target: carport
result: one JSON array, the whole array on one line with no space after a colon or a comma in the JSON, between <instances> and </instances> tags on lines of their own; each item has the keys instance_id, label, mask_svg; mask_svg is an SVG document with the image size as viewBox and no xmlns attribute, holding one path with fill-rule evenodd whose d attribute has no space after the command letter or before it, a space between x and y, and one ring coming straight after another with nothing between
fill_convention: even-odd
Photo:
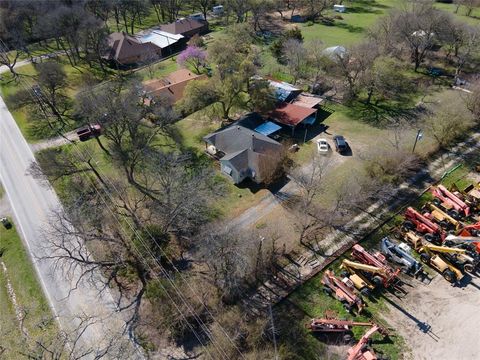
<instances>
[{"instance_id":1,"label":"carport","mask_svg":"<svg viewBox=\"0 0 480 360\"><path fill-rule=\"evenodd\" d=\"M255 131L264 135L267 136L271 135L283 128L282 127L270 121L267 121L254 129Z\"/></svg>"}]
</instances>

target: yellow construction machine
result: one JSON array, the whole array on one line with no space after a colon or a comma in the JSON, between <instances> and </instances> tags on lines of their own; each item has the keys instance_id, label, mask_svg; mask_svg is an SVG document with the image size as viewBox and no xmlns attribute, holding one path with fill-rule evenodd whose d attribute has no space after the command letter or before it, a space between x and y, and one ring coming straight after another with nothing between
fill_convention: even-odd
<instances>
[{"instance_id":1,"label":"yellow construction machine","mask_svg":"<svg viewBox=\"0 0 480 360\"><path fill-rule=\"evenodd\" d=\"M475 272L479 264L479 256L471 256L467 254L467 251L468 250L454 247L438 246L427 244L423 246L422 253L431 254L438 254L442 256L446 261L452 264L455 268L460 269L465 273L471 273Z\"/></svg>"},{"instance_id":2,"label":"yellow construction machine","mask_svg":"<svg viewBox=\"0 0 480 360\"><path fill-rule=\"evenodd\" d=\"M356 288L360 291L362 295L370 296L372 289L383 287L388 288L398 280L397 276L400 270L394 272L390 272L385 269L344 259L340 267L348 272L350 274L345 274L353 283Z\"/></svg>"},{"instance_id":3,"label":"yellow construction machine","mask_svg":"<svg viewBox=\"0 0 480 360\"><path fill-rule=\"evenodd\" d=\"M427 244L424 243L420 237L411 231L404 233L404 240L416 251L420 254L421 261L439 272L445 279L451 283L455 283L459 281L463 278L462 272L451 263L443 256L446 254L434 248L444 248L444 247Z\"/></svg>"},{"instance_id":4,"label":"yellow construction machine","mask_svg":"<svg viewBox=\"0 0 480 360\"><path fill-rule=\"evenodd\" d=\"M444 211L432 203L429 203L425 206L429 208L430 212L427 217L431 219L436 221L441 226L445 229L453 229L458 230L462 224Z\"/></svg>"}]
</instances>

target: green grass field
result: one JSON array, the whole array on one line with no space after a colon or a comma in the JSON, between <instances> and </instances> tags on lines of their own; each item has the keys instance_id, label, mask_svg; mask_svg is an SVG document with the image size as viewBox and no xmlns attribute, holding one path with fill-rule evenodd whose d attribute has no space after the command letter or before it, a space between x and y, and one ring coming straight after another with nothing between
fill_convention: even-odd
<instances>
[{"instance_id":1,"label":"green grass field","mask_svg":"<svg viewBox=\"0 0 480 360\"><path fill-rule=\"evenodd\" d=\"M46 299L44 295L33 267L31 261L15 228L7 230L2 226L0 230L0 250L2 254L0 258L7 268L7 275L15 294L19 309L26 314L24 322L24 326L29 335L29 339L48 336L56 330L56 324L52 320L52 315ZM20 358L19 351L26 351L25 339L20 329L20 324L15 314L15 310L7 289L7 278L5 272L0 267L0 344L5 350L1 357L7 359L16 359ZM43 323L43 327L38 326Z\"/></svg>"},{"instance_id":2,"label":"green grass field","mask_svg":"<svg viewBox=\"0 0 480 360\"><path fill-rule=\"evenodd\" d=\"M333 26L328 26L321 24L298 24L306 41L314 39L319 39L327 46L334 46L338 45L349 46L359 42L364 39L370 27L382 16L386 15L389 11L402 6L402 1L396 0L375 0L371 1L365 0L360 0L356 1L343 1L348 10L343 14L339 14L328 10L325 14L329 16L340 16L342 19L336 19ZM455 4L434 3L436 7L450 13L460 21L466 22L472 25L476 25L480 24L480 9L477 8L470 17L465 16L465 9L461 7L457 15L454 13L455 9Z\"/></svg>"}]
</instances>

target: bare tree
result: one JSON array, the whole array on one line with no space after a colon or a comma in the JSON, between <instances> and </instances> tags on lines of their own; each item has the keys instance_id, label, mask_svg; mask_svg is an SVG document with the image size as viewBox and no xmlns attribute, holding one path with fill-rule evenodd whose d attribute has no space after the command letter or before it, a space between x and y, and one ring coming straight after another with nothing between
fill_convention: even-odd
<instances>
[{"instance_id":1,"label":"bare tree","mask_svg":"<svg viewBox=\"0 0 480 360\"><path fill-rule=\"evenodd\" d=\"M328 204L321 204L321 197L326 193L325 182L325 177L328 172L331 160L327 157L323 157L317 154L312 153L310 160L306 167L295 167L290 170L289 176L295 184L298 190L293 196L291 201L296 219L296 223L299 233L299 240L303 245L308 240L322 229L328 227L333 226L336 220L336 209L332 209Z\"/></svg>"},{"instance_id":2,"label":"bare tree","mask_svg":"<svg viewBox=\"0 0 480 360\"><path fill-rule=\"evenodd\" d=\"M370 70L378 54L378 49L374 42L368 41L355 46L354 46L345 53L333 54L330 59L330 62L327 66L327 70L330 69L339 76L342 77L346 86L346 90L345 99L352 99L358 96L359 84L362 77L366 72Z\"/></svg>"},{"instance_id":3,"label":"bare tree","mask_svg":"<svg viewBox=\"0 0 480 360\"><path fill-rule=\"evenodd\" d=\"M333 0L302 0L302 4L305 8L307 18L312 21L315 21L323 16L323 12L327 10L327 9L331 9L335 3L335 1Z\"/></svg>"},{"instance_id":4,"label":"bare tree","mask_svg":"<svg viewBox=\"0 0 480 360\"><path fill-rule=\"evenodd\" d=\"M478 122L476 123L480 123L480 82L478 79L473 85L471 93L467 95L466 99L466 103L467 107L474 117L474 119Z\"/></svg>"},{"instance_id":5,"label":"bare tree","mask_svg":"<svg viewBox=\"0 0 480 360\"><path fill-rule=\"evenodd\" d=\"M374 60L372 66L361 74L360 85L366 90L367 94L366 104L370 104L373 98L375 98L375 106L382 100L400 100L412 91L412 87L409 79L404 75L403 64L391 57L381 56Z\"/></svg>"},{"instance_id":6,"label":"bare tree","mask_svg":"<svg viewBox=\"0 0 480 360\"><path fill-rule=\"evenodd\" d=\"M458 13L458 11L461 6L465 7L466 10L465 15L470 17L474 9L480 7L480 1L478 0L455 0L454 2L456 5L455 13Z\"/></svg>"},{"instance_id":7,"label":"bare tree","mask_svg":"<svg viewBox=\"0 0 480 360\"><path fill-rule=\"evenodd\" d=\"M293 39L288 39L285 43L283 48L283 52L287 63L288 68L293 79L293 84L295 84L298 79L306 75L307 69L307 51L301 42L297 40Z\"/></svg>"},{"instance_id":8,"label":"bare tree","mask_svg":"<svg viewBox=\"0 0 480 360\"><path fill-rule=\"evenodd\" d=\"M468 110L465 103L451 94L446 94L435 104L429 107L430 113L424 117L424 126L426 130L434 139L440 148L444 149L452 145L466 134L467 130L473 126L473 119L472 115Z\"/></svg>"},{"instance_id":9,"label":"bare tree","mask_svg":"<svg viewBox=\"0 0 480 360\"><path fill-rule=\"evenodd\" d=\"M390 39L405 45L409 49L411 59L414 63L414 68L416 72L423 61L438 39L443 23L449 20L448 15L434 8L430 2L414 2L409 10L409 8L392 13L390 18L391 26L387 28L392 31L393 37Z\"/></svg>"},{"instance_id":10,"label":"bare tree","mask_svg":"<svg viewBox=\"0 0 480 360\"><path fill-rule=\"evenodd\" d=\"M281 254L277 248L277 236L273 234L262 236L255 232L228 227L214 226L200 234L201 244L198 248L199 257L207 266L210 279L216 287L220 296L226 304L232 304L238 300L249 285L256 284L267 276L271 276L276 271L275 266Z\"/></svg>"},{"instance_id":11,"label":"bare tree","mask_svg":"<svg viewBox=\"0 0 480 360\"><path fill-rule=\"evenodd\" d=\"M22 343L21 350L15 354L16 358L55 360L59 360L63 359L74 360L93 359L97 360L107 358L128 359L136 356L132 347L120 334L115 335L108 333L103 334L104 338L103 345L100 341L94 346L85 346L80 341L85 331L95 323L108 321L109 320L82 315L70 320L72 324L76 324L72 329L68 330L56 329L53 323L57 320L54 318L47 318L43 319L34 325L35 331L31 334L24 334L24 337L20 340ZM25 314L28 318L29 313Z\"/></svg>"}]
</instances>

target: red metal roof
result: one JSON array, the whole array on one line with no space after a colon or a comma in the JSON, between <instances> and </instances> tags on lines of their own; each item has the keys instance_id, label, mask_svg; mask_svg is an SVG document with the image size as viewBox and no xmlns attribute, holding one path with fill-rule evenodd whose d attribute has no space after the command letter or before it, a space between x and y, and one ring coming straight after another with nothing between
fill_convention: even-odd
<instances>
[{"instance_id":1,"label":"red metal roof","mask_svg":"<svg viewBox=\"0 0 480 360\"><path fill-rule=\"evenodd\" d=\"M306 118L314 114L318 110L287 103L280 103L276 109L272 111L268 114L271 119L279 123L290 126L296 126Z\"/></svg>"}]
</instances>

